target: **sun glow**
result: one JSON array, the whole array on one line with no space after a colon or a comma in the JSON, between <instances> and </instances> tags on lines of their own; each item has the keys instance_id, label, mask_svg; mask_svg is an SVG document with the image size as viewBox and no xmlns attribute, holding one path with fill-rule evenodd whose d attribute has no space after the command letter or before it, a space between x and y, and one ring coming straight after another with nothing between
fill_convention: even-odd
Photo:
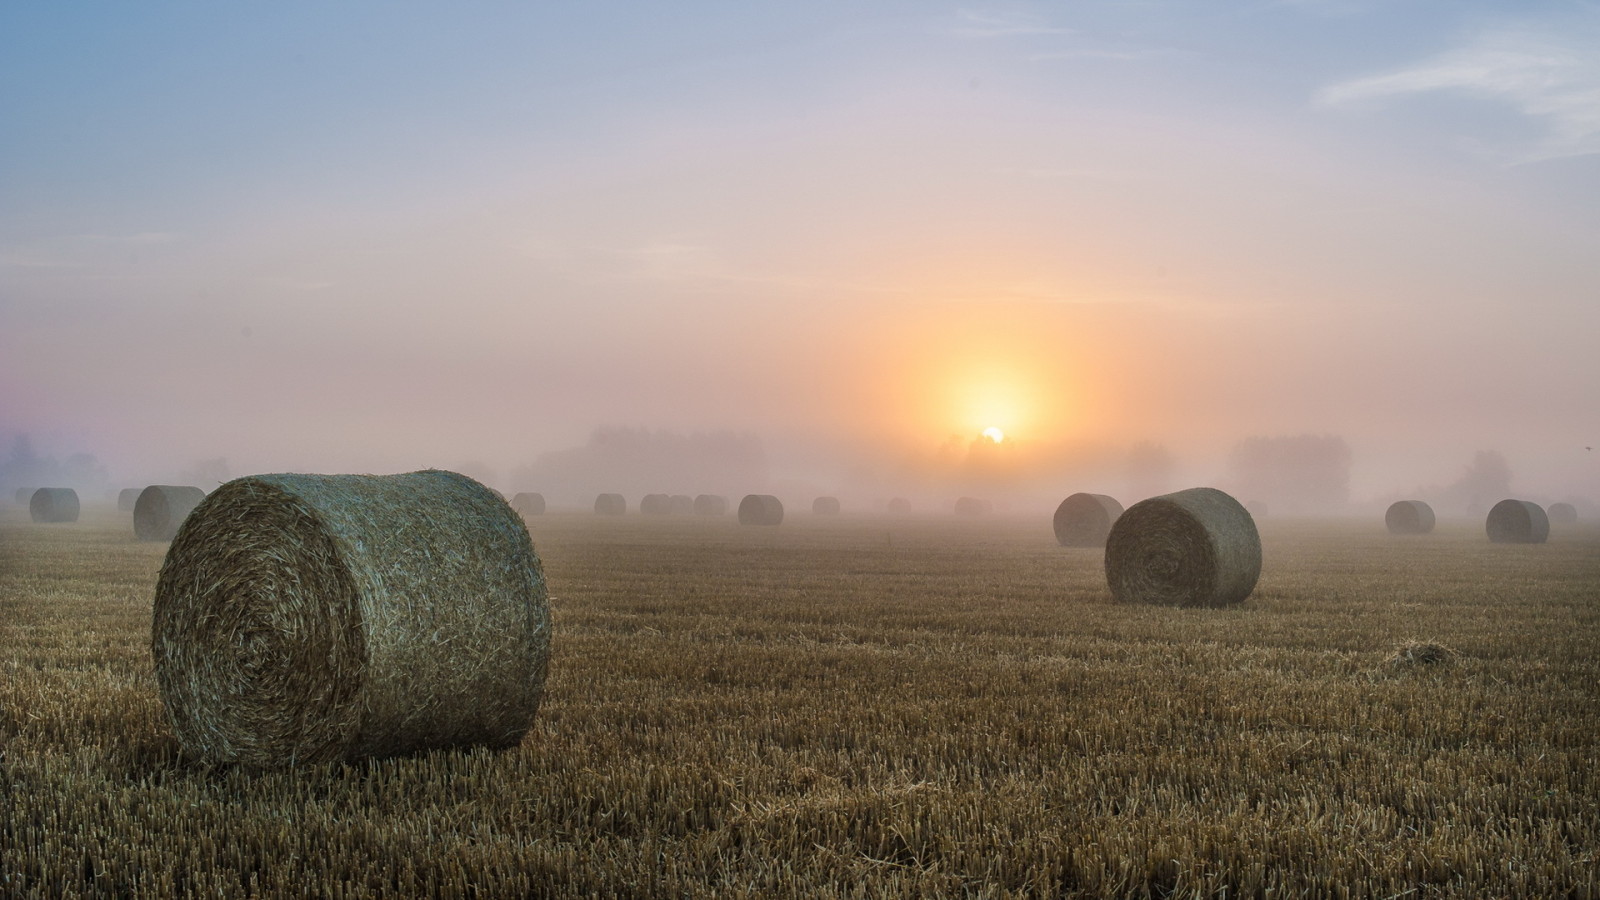
<instances>
[{"instance_id":1,"label":"sun glow","mask_svg":"<svg viewBox=\"0 0 1600 900\"><path fill-rule=\"evenodd\" d=\"M982 431L982 436L997 444L1002 443L1005 438L1005 434L1001 428L994 426L989 426Z\"/></svg>"}]
</instances>

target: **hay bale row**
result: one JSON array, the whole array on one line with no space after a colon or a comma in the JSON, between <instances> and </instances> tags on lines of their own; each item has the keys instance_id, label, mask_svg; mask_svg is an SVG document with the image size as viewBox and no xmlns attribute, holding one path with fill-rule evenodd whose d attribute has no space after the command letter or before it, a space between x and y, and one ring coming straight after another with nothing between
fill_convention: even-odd
<instances>
[{"instance_id":1,"label":"hay bale row","mask_svg":"<svg viewBox=\"0 0 1600 900\"><path fill-rule=\"evenodd\" d=\"M1558 502L1550 505L1546 510L1547 517L1552 524L1574 524L1579 520L1576 508L1572 503Z\"/></svg>"},{"instance_id":2,"label":"hay bale row","mask_svg":"<svg viewBox=\"0 0 1600 900\"><path fill-rule=\"evenodd\" d=\"M693 501L693 511L695 515L704 516L719 517L726 514L728 503L727 499L719 495L701 494L695 497Z\"/></svg>"},{"instance_id":3,"label":"hay bale row","mask_svg":"<svg viewBox=\"0 0 1600 900\"><path fill-rule=\"evenodd\" d=\"M138 498L143 489L139 488L126 488L120 490L117 496L117 508L119 512L133 512L136 506Z\"/></svg>"},{"instance_id":4,"label":"hay bale row","mask_svg":"<svg viewBox=\"0 0 1600 900\"><path fill-rule=\"evenodd\" d=\"M548 598L541 565L521 518L484 486L455 472L428 471L392 476L266 474L229 481L200 503L181 526L161 568L154 602L151 644L160 693L171 725L185 753L208 763L270 767L470 745L513 746L525 735L538 706L546 675L550 636Z\"/></svg>"},{"instance_id":5,"label":"hay bale row","mask_svg":"<svg viewBox=\"0 0 1600 900\"><path fill-rule=\"evenodd\" d=\"M1104 567L1114 600L1188 607L1221 607L1241 602L1251 593L1260 575L1262 546L1251 514L1234 497L1213 488L1194 488L1143 500L1124 511L1112 527L1106 542Z\"/></svg>"},{"instance_id":6,"label":"hay bale row","mask_svg":"<svg viewBox=\"0 0 1600 900\"><path fill-rule=\"evenodd\" d=\"M670 495L662 493L646 494L639 503L639 513L650 516L662 516L669 515L672 510L672 503Z\"/></svg>"},{"instance_id":7,"label":"hay bale row","mask_svg":"<svg viewBox=\"0 0 1600 900\"><path fill-rule=\"evenodd\" d=\"M35 523L68 523L77 521L80 513L80 502L75 490L70 488L39 488L34 490L28 499L31 520Z\"/></svg>"},{"instance_id":8,"label":"hay bale row","mask_svg":"<svg viewBox=\"0 0 1600 900\"><path fill-rule=\"evenodd\" d=\"M542 493L532 492L518 492L513 496L511 504L513 510L523 517L544 515L546 509L546 501Z\"/></svg>"},{"instance_id":9,"label":"hay bale row","mask_svg":"<svg viewBox=\"0 0 1600 900\"><path fill-rule=\"evenodd\" d=\"M1070 495L1059 504L1052 519L1053 530L1059 545L1069 547L1104 547L1114 524L1123 513L1123 507L1118 501L1108 495L1079 492Z\"/></svg>"},{"instance_id":10,"label":"hay bale row","mask_svg":"<svg viewBox=\"0 0 1600 900\"><path fill-rule=\"evenodd\" d=\"M1436 523L1435 513L1427 503L1419 500L1405 500L1392 503L1385 513L1385 524L1390 534L1423 534L1432 532Z\"/></svg>"},{"instance_id":11,"label":"hay bale row","mask_svg":"<svg viewBox=\"0 0 1600 900\"><path fill-rule=\"evenodd\" d=\"M625 499L621 494L613 493L602 493L597 496L594 505L594 511L596 515L618 516L624 515L627 510L627 504Z\"/></svg>"},{"instance_id":12,"label":"hay bale row","mask_svg":"<svg viewBox=\"0 0 1600 900\"><path fill-rule=\"evenodd\" d=\"M1548 539L1550 523L1546 511L1535 502L1513 499L1505 499L1496 504L1489 512L1486 521L1486 532L1490 541L1496 543L1543 543Z\"/></svg>"},{"instance_id":13,"label":"hay bale row","mask_svg":"<svg viewBox=\"0 0 1600 900\"><path fill-rule=\"evenodd\" d=\"M205 495L200 488L191 486L150 485L140 491L136 499L133 512L133 527L137 539L143 541L171 541L190 512L204 499Z\"/></svg>"},{"instance_id":14,"label":"hay bale row","mask_svg":"<svg viewBox=\"0 0 1600 900\"><path fill-rule=\"evenodd\" d=\"M737 510L738 521L742 525L752 525L775 526L781 524L784 512L782 504L776 496L760 494L750 494L743 498Z\"/></svg>"},{"instance_id":15,"label":"hay bale row","mask_svg":"<svg viewBox=\"0 0 1600 900\"><path fill-rule=\"evenodd\" d=\"M831 496L821 496L814 499L812 509L813 514L819 516L836 516L840 514L841 506L839 499Z\"/></svg>"},{"instance_id":16,"label":"hay bale row","mask_svg":"<svg viewBox=\"0 0 1600 900\"><path fill-rule=\"evenodd\" d=\"M975 517L987 515L991 510L991 505L988 500L972 497L960 497L954 502L954 515L966 517Z\"/></svg>"}]
</instances>

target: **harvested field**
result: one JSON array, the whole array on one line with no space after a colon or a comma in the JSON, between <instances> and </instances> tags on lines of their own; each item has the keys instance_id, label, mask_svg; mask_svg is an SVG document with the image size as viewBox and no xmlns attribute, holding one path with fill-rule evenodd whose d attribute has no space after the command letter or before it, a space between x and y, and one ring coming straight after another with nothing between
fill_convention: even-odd
<instances>
[{"instance_id":1,"label":"harvested field","mask_svg":"<svg viewBox=\"0 0 1600 900\"><path fill-rule=\"evenodd\" d=\"M455 750L258 773L185 761L162 713L150 656L151 599L165 546L138 542L114 509L87 507L79 523L38 529L22 508L0 512L0 896L135 895L896 897L1535 896L1592 897L1600 840L1600 658L1600 527L1583 521L1536 545L1487 543L1481 522L1442 521L1433 533L1398 543L1375 521L1261 523L1262 576L1245 603L1217 610L1112 603L1098 554L1062 554L1043 517L989 516L982 525L936 517L801 517L779 529L740 528L731 518L599 519L585 512L547 514L536 539L551 594L555 636L543 703L527 738L511 751ZM1447 662L1400 665L1396 651L1447 647Z\"/></svg>"}]
</instances>

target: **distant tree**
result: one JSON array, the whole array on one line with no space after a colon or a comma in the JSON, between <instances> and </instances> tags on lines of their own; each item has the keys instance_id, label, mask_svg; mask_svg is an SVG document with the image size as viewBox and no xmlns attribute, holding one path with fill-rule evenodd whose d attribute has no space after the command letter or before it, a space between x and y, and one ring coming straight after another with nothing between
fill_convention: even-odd
<instances>
[{"instance_id":1,"label":"distant tree","mask_svg":"<svg viewBox=\"0 0 1600 900\"><path fill-rule=\"evenodd\" d=\"M1443 510L1474 515L1484 514L1496 503L1511 496L1512 470L1505 456L1494 449L1476 452L1461 476L1448 485L1419 488L1418 494Z\"/></svg>"},{"instance_id":2,"label":"distant tree","mask_svg":"<svg viewBox=\"0 0 1600 900\"><path fill-rule=\"evenodd\" d=\"M1174 458L1164 445L1146 441L1134 445L1128 452L1124 464L1124 474L1129 496L1124 501L1130 503L1165 493L1172 489L1172 478L1176 466Z\"/></svg>"},{"instance_id":3,"label":"distant tree","mask_svg":"<svg viewBox=\"0 0 1600 900\"><path fill-rule=\"evenodd\" d=\"M1241 502L1263 501L1272 509L1293 513L1337 511L1348 503L1352 453L1346 442L1339 436L1306 434L1292 437L1251 437L1235 445L1229 456L1227 482Z\"/></svg>"},{"instance_id":4,"label":"distant tree","mask_svg":"<svg viewBox=\"0 0 1600 900\"><path fill-rule=\"evenodd\" d=\"M185 484L199 487L209 493L221 484L233 479L226 458L219 457L194 461L180 473L180 481Z\"/></svg>"},{"instance_id":5,"label":"distant tree","mask_svg":"<svg viewBox=\"0 0 1600 900\"><path fill-rule=\"evenodd\" d=\"M0 464L0 485L9 491L18 487L60 486L86 489L102 487L110 480L107 471L91 453L76 453L69 456L62 462L51 456L41 456L35 451L29 434L20 434L13 441L11 450L4 462Z\"/></svg>"}]
</instances>

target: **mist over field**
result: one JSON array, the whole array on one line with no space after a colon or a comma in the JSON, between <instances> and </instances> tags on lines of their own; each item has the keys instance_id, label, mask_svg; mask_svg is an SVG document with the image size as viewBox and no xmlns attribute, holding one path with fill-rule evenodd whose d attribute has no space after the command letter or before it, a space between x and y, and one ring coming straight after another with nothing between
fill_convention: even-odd
<instances>
[{"instance_id":1,"label":"mist over field","mask_svg":"<svg viewBox=\"0 0 1600 900\"><path fill-rule=\"evenodd\" d=\"M365 3L199 11L172 3L83 11L56 4L0 9L0 372L0 488L76 485L95 501L126 485L217 482L257 471L390 472L440 466L579 508L601 492L834 494L861 510L902 495L929 512L973 494L1007 509L1049 508L1072 491L1108 492L1124 500L1205 483L1284 515L1367 512L1400 497L1428 499L1445 515L1475 515L1506 495L1600 511L1600 202L1600 8L1588 3L1357 3L873 5L822 3L785 11L715 3L451 11Z\"/></svg>"}]
</instances>

